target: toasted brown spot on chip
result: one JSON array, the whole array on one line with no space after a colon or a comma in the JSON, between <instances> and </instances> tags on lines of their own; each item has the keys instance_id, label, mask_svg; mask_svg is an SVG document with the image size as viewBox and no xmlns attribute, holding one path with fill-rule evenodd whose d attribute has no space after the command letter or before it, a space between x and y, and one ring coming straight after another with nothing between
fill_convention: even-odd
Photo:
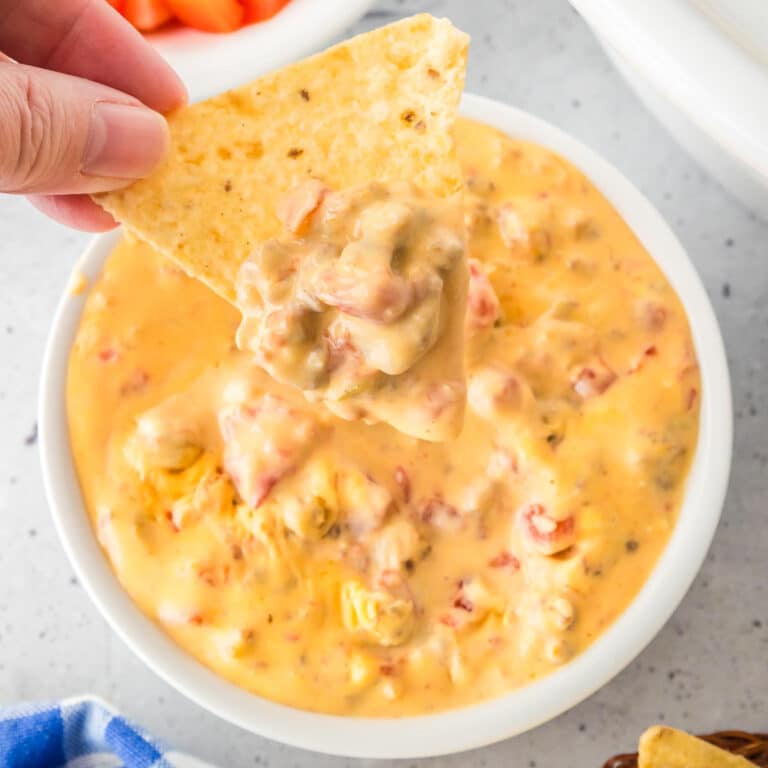
<instances>
[{"instance_id":1,"label":"toasted brown spot on chip","mask_svg":"<svg viewBox=\"0 0 768 768\"><path fill-rule=\"evenodd\" d=\"M236 142L235 145L238 150L242 151L246 158L250 160L258 160L263 156L264 152L263 144L259 141L247 141L243 142Z\"/></svg>"},{"instance_id":2,"label":"toasted brown spot on chip","mask_svg":"<svg viewBox=\"0 0 768 768\"><path fill-rule=\"evenodd\" d=\"M306 101L310 101L310 95L308 90L303 88L300 91L300 95L303 100Z\"/></svg>"},{"instance_id":3,"label":"toasted brown spot on chip","mask_svg":"<svg viewBox=\"0 0 768 768\"><path fill-rule=\"evenodd\" d=\"M287 153L287 157L292 158L298 158L303 154L304 150L300 148L296 147L291 147Z\"/></svg>"}]
</instances>

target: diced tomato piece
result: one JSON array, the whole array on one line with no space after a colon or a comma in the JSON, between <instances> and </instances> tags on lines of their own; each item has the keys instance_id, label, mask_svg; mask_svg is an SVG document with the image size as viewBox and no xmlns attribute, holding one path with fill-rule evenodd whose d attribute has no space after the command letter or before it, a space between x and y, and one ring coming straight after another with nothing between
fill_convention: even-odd
<instances>
[{"instance_id":1,"label":"diced tomato piece","mask_svg":"<svg viewBox=\"0 0 768 768\"><path fill-rule=\"evenodd\" d=\"M546 555L553 555L566 549L575 543L575 524L573 516L558 520L549 515L542 504L530 504L520 509L518 513L518 522L525 540L535 549Z\"/></svg>"},{"instance_id":2,"label":"diced tomato piece","mask_svg":"<svg viewBox=\"0 0 768 768\"><path fill-rule=\"evenodd\" d=\"M491 559L488 563L490 567L497 568L503 568L507 567L515 571L520 570L520 560L514 555L507 551L503 551Z\"/></svg>"},{"instance_id":3,"label":"diced tomato piece","mask_svg":"<svg viewBox=\"0 0 768 768\"><path fill-rule=\"evenodd\" d=\"M658 353L657 347L654 345L650 345L643 350L640 354L633 362L628 371L631 374L635 373L640 370L648 358L655 357Z\"/></svg>"},{"instance_id":4,"label":"diced tomato piece","mask_svg":"<svg viewBox=\"0 0 768 768\"><path fill-rule=\"evenodd\" d=\"M118 7L127 20L137 29L145 32L154 30L173 19L173 14L164 0L123 0Z\"/></svg>"},{"instance_id":5,"label":"diced tomato piece","mask_svg":"<svg viewBox=\"0 0 768 768\"><path fill-rule=\"evenodd\" d=\"M330 329L324 333L324 343L327 354L327 361L326 368L328 372L332 373L346 366L350 374L363 366L363 359L361 353L352 341L347 329Z\"/></svg>"},{"instance_id":6,"label":"diced tomato piece","mask_svg":"<svg viewBox=\"0 0 768 768\"><path fill-rule=\"evenodd\" d=\"M245 15L245 8L236 0L166 0L167 4L180 21L187 25L203 31L220 33L231 32L242 26Z\"/></svg>"},{"instance_id":7,"label":"diced tomato piece","mask_svg":"<svg viewBox=\"0 0 768 768\"><path fill-rule=\"evenodd\" d=\"M314 282L314 291L316 296L327 305L338 308L342 313L370 320L374 322L387 324L397 321L413 305L417 293L415 285L400 275L394 274L388 269L363 269L362 265L350 265L347 269L334 265L318 272Z\"/></svg>"},{"instance_id":8,"label":"diced tomato piece","mask_svg":"<svg viewBox=\"0 0 768 768\"><path fill-rule=\"evenodd\" d=\"M644 330L653 332L657 332L663 329L666 323L668 315L666 307L661 303L649 300L638 301L635 307L635 313L639 323Z\"/></svg>"},{"instance_id":9,"label":"diced tomato piece","mask_svg":"<svg viewBox=\"0 0 768 768\"><path fill-rule=\"evenodd\" d=\"M597 358L590 364L572 372L571 380L574 391L583 399L587 400L603 393L616 381L617 376L601 359Z\"/></svg>"},{"instance_id":10,"label":"diced tomato piece","mask_svg":"<svg viewBox=\"0 0 768 768\"><path fill-rule=\"evenodd\" d=\"M467 331L471 332L487 329L494 325L501 315L500 304L490 281L481 263L475 259L469 259L469 279L465 325Z\"/></svg>"},{"instance_id":11,"label":"diced tomato piece","mask_svg":"<svg viewBox=\"0 0 768 768\"><path fill-rule=\"evenodd\" d=\"M117 10L121 12L122 5L123 7L124 0L107 0L108 3Z\"/></svg>"},{"instance_id":12,"label":"diced tomato piece","mask_svg":"<svg viewBox=\"0 0 768 768\"><path fill-rule=\"evenodd\" d=\"M395 467L394 478L400 489L403 500L406 504L410 502L412 489L410 477L407 471L401 466Z\"/></svg>"},{"instance_id":13,"label":"diced tomato piece","mask_svg":"<svg viewBox=\"0 0 768 768\"><path fill-rule=\"evenodd\" d=\"M418 512L419 516L423 522L442 530L453 531L460 529L464 525L464 521L456 507L452 504L445 502L439 494L422 501L418 508Z\"/></svg>"},{"instance_id":14,"label":"diced tomato piece","mask_svg":"<svg viewBox=\"0 0 768 768\"><path fill-rule=\"evenodd\" d=\"M520 411L526 403L532 401L533 397L529 387L525 381L514 372L506 368L488 365L477 369L470 378L468 390L468 401L473 410L482 417L491 421L508 414Z\"/></svg>"},{"instance_id":15,"label":"diced tomato piece","mask_svg":"<svg viewBox=\"0 0 768 768\"><path fill-rule=\"evenodd\" d=\"M311 179L293 189L278 202L276 210L277 215L283 225L294 234L302 233L307 227L310 217L318 208L329 191L328 187L319 180Z\"/></svg>"},{"instance_id":16,"label":"diced tomato piece","mask_svg":"<svg viewBox=\"0 0 768 768\"><path fill-rule=\"evenodd\" d=\"M459 594L454 600L453 607L467 612L471 612L474 610L474 606L472 602L463 595Z\"/></svg>"},{"instance_id":17,"label":"diced tomato piece","mask_svg":"<svg viewBox=\"0 0 768 768\"><path fill-rule=\"evenodd\" d=\"M313 439L317 436L316 421L311 415L294 408L281 398L270 395L265 395L260 398L226 406L219 412L219 424L224 444L223 465L242 499L253 508L257 508L281 479L295 470L311 448Z\"/></svg>"},{"instance_id":18,"label":"diced tomato piece","mask_svg":"<svg viewBox=\"0 0 768 768\"><path fill-rule=\"evenodd\" d=\"M245 23L257 22L266 20L274 16L288 4L289 0L241 0L245 8Z\"/></svg>"},{"instance_id":19,"label":"diced tomato piece","mask_svg":"<svg viewBox=\"0 0 768 768\"><path fill-rule=\"evenodd\" d=\"M488 476L494 479L503 479L507 478L511 475L516 475L519 471L519 466L518 457L514 454L506 450L496 449L491 455L488 463L487 470Z\"/></svg>"},{"instance_id":20,"label":"diced tomato piece","mask_svg":"<svg viewBox=\"0 0 768 768\"><path fill-rule=\"evenodd\" d=\"M163 602L158 605L157 612L157 616L163 624L175 626L189 624L198 626L204 623L203 616L193 608L169 602Z\"/></svg>"},{"instance_id":21,"label":"diced tomato piece","mask_svg":"<svg viewBox=\"0 0 768 768\"><path fill-rule=\"evenodd\" d=\"M459 580L457 592L452 599L450 610L437 620L449 627L460 631L480 622L491 612L500 612L504 609L502 603L485 585L480 579L471 577Z\"/></svg>"},{"instance_id":22,"label":"diced tomato piece","mask_svg":"<svg viewBox=\"0 0 768 768\"><path fill-rule=\"evenodd\" d=\"M119 356L118 350L114 347L107 347L99 351L98 356L99 360L103 362L113 362L117 360Z\"/></svg>"},{"instance_id":23,"label":"diced tomato piece","mask_svg":"<svg viewBox=\"0 0 768 768\"><path fill-rule=\"evenodd\" d=\"M442 418L449 424L459 408L463 409L463 405L466 389L463 381L449 381L445 380L429 387L423 394L423 413L427 414L432 425Z\"/></svg>"}]
</instances>

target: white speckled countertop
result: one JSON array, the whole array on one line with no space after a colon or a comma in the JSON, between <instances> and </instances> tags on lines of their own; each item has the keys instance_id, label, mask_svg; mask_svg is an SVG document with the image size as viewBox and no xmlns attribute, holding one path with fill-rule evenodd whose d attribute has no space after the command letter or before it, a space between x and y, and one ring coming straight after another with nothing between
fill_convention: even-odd
<instances>
[{"instance_id":1,"label":"white speckled countertop","mask_svg":"<svg viewBox=\"0 0 768 768\"><path fill-rule=\"evenodd\" d=\"M525 108L567 130L607 157L645 192L677 232L701 272L723 328L733 378L736 414L735 465L723 520L705 566L687 598L662 633L624 673L584 703L554 721L514 740L461 756L405 764L521 768L599 768L606 756L631 747L646 725L659 720L699 731L731 726L768 730L768 527L765 523L768 492L768 353L768 226L756 220L700 171L642 108L609 64L583 23L564 0L381 0L353 32L420 10L448 16L474 38L467 89ZM316 756L260 739L225 723L193 705L147 670L112 634L74 578L52 526L42 488L36 447L35 404L41 355L51 315L70 268L89 238L44 220L23 201L0 196L0 339L5 370L0 386L0 704L21 699L53 698L89 691L102 695L172 744L226 768L272 765L276 768L340 768L352 761Z\"/></svg>"}]
</instances>

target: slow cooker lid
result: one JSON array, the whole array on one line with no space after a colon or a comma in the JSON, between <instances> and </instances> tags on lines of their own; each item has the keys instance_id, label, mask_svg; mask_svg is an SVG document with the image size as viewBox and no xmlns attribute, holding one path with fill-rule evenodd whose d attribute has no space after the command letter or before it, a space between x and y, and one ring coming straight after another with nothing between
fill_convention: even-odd
<instances>
[{"instance_id":1,"label":"slow cooker lid","mask_svg":"<svg viewBox=\"0 0 768 768\"><path fill-rule=\"evenodd\" d=\"M699 7L709 19L746 52L768 68L768 2L764 0L689 0L693 5Z\"/></svg>"},{"instance_id":2,"label":"slow cooker lid","mask_svg":"<svg viewBox=\"0 0 768 768\"><path fill-rule=\"evenodd\" d=\"M602 39L613 47L646 79L703 130L768 183L768 0L570 0Z\"/></svg>"}]
</instances>

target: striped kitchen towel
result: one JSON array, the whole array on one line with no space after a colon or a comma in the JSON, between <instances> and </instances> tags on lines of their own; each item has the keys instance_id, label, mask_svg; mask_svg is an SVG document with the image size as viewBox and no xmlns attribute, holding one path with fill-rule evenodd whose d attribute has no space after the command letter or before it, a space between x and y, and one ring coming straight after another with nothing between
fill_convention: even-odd
<instances>
[{"instance_id":1,"label":"striped kitchen towel","mask_svg":"<svg viewBox=\"0 0 768 768\"><path fill-rule=\"evenodd\" d=\"M209 765L189 756L169 750L140 728L125 719L105 702L95 697L78 697L51 704L23 704L0 708L0 767L5 768L214 768Z\"/></svg>"}]
</instances>

